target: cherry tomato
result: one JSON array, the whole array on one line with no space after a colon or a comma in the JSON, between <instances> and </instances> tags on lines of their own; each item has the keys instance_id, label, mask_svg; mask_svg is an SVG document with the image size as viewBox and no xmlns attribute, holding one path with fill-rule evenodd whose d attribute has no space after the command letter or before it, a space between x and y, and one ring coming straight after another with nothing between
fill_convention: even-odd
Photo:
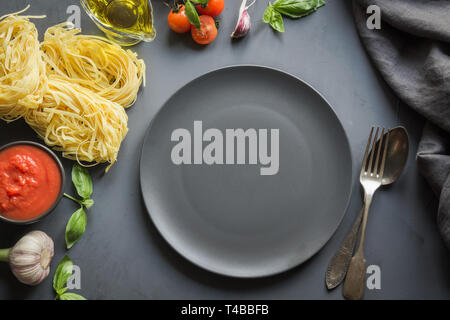
<instances>
[{"instance_id":1,"label":"cherry tomato","mask_svg":"<svg viewBox=\"0 0 450 320\"><path fill-rule=\"evenodd\" d=\"M190 31L191 27L191 25L186 15L185 14L185 9L183 5L182 5L178 7L178 8L170 10L169 14L168 15L168 24L170 28L174 31L178 33L185 33Z\"/></svg>"},{"instance_id":2,"label":"cherry tomato","mask_svg":"<svg viewBox=\"0 0 450 320\"><path fill-rule=\"evenodd\" d=\"M217 16L223 11L225 4L224 5L224 0L210 0L205 7L200 6L202 5L197 5L197 9L200 14L204 15L208 15L212 17L216 17Z\"/></svg>"},{"instance_id":3,"label":"cherry tomato","mask_svg":"<svg viewBox=\"0 0 450 320\"><path fill-rule=\"evenodd\" d=\"M212 42L216 37L218 32L214 19L210 16L206 15L202 15L200 16L201 28L199 29L192 25L191 32L192 37L194 41L200 44L208 44Z\"/></svg>"}]
</instances>

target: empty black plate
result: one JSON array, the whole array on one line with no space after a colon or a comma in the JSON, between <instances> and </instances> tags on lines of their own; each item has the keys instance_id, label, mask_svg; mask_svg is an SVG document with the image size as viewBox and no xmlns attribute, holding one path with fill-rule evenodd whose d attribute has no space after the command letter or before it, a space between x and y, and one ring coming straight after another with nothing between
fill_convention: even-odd
<instances>
[{"instance_id":1,"label":"empty black plate","mask_svg":"<svg viewBox=\"0 0 450 320\"><path fill-rule=\"evenodd\" d=\"M352 162L349 144L342 125L326 100L308 84L291 75L270 68L254 66L235 66L217 70L199 77L182 88L169 99L152 121L143 145L140 166L142 194L149 213L158 230L173 248L196 265L220 274L238 277L256 277L272 275L294 267L314 255L330 238L343 218L350 195L352 180ZM240 160L247 164L206 164L201 158L202 150L211 142L198 140L200 133L215 128L214 133L217 154L212 152L217 162L226 162L226 155L233 152L226 148L226 129L249 129L258 135L250 135L258 144L245 144L245 152L253 151ZM196 161L204 164L176 164L171 156L173 148L180 143L171 139L182 131L191 133L192 158L187 154L188 150L185 144L184 153L174 153L193 160L195 151L199 156ZM276 175L276 142L265 143L263 129L276 136L272 129L279 131L279 163ZM258 152L265 147L274 152L267 175L262 175L263 159ZM202 132L197 124L197 143L194 142L194 121L201 121ZM224 147L220 149L219 133L223 135ZM235 158L240 151L235 147ZM269 142L273 135L267 134Z\"/></svg>"}]
</instances>

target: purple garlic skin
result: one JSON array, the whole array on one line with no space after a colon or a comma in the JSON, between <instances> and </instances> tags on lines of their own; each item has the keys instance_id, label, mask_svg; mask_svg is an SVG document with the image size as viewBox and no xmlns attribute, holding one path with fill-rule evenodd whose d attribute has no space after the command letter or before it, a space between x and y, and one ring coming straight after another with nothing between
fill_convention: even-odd
<instances>
[{"instance_id":1,"label":"purple garlic skin","mask_svg":"<svg viewBox=\"0 0 450 320\"><path fill-rule=\"evenodd\" d=\"M249 30L250 32L251 24L250 17L247 11L248 10L244 10L240 16L237 24L234 31L231 35L232 38L239 38L243 37L248 34Z\"/></svg>"},{"instance_id":2,"label":"purple garlic skin","mask_svg":"<svg viewBox=\"0 0 450 320\"><path fill-rule=\"evenodd\" d=\"M245 36L250 30L251 25L250 18L250 17L247 11L255 2L257 0L255 0L250 4L247 7L247 0L242 0L241 6L240 7L238 20L234 31L231 35L232 38L241 38Z\"/></svg>"}]
</instances>

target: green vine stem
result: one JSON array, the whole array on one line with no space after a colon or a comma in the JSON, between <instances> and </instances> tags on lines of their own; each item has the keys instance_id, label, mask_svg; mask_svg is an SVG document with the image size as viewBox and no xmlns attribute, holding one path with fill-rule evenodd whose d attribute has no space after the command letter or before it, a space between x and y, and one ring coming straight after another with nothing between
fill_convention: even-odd
<instances>
[{"instance_id":1,"label":"green vine stem","mask_svg":"<svg viewBox=\"0 0 450 320\"><path fill-rule=\"evenodd\" d=\"M64 196L68 198L81 205L81 201L73 197L66 193L64 193Z\"/></svg>"},{"instance_id":2,"label":"green vine stem","mask_svg":"<svg viewBox=\"0 0 450 320\"><path fill-rule=\"evenodd\" d=\"M9 258L9 255L10 249L0 249L0 261L7 262Z\"/></svg>"}]
</instances>

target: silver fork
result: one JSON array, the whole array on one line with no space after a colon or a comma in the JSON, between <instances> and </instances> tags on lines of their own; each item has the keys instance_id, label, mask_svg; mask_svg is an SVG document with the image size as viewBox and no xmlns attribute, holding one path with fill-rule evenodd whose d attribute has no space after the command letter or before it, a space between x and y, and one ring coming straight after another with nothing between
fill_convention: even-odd
<instances>
[{"instance_id":1,"label":"silver fork","mask_svg":"<svg viewBox=\"0 0 450 320\"><path fill-rule=\"evenodd\" d=\"M360 176L360 182L364 190L364 212L359 244L357 251L351 260L344 284L343 293L344 297L348 299L357 300L362 299L364 293L366 269L366 261L364 257L364 243L368 214L375 191L381 186L389 140L389 131L386 136L383 140L385 130L383 127L381 134L380 140L377 144L379 130L381 128L377 127L373 138L374 128L372 126L370 133L363 160ZM380 155L383 148L382 158L380 164ZM368 152L372 144L372 149L369 156ZM376 156L375 163L373 163L375 153L376 149Z\"/></svg>"}]
</instances>

